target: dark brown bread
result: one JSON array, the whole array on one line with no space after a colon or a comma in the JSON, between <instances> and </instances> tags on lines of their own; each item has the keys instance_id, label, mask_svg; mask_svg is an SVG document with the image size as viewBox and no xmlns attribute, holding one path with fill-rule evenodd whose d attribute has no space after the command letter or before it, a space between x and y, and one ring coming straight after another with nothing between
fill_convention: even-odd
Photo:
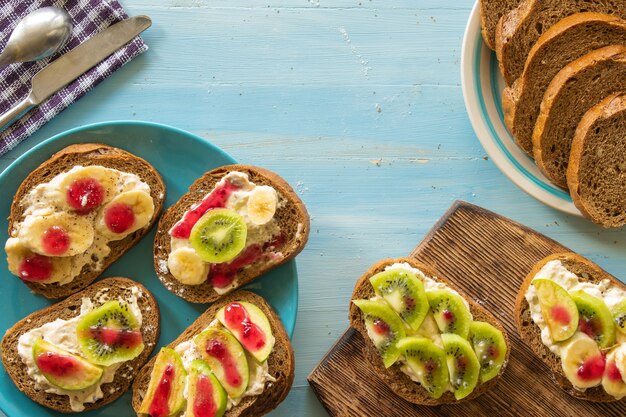
<instances>
[{"instance_id":1,"label":"dark brown bread","mask_svg":"<svg viewBox=\"0 0 626 417\"><path fill-rule=\"evenodd\" d=\"M545 93L540 108L540 112L533 133L533 154L538 167L546 176L558 186L567 188L566 174L572 142L576 128L584 114L593 106L610 94L620 91L626 91L626 46L615 45L602 48L591 52L564 67L551 81Z\"/></svg>"},{"instance_id":2,"label":"dark brown bread","mask_svg":"<svg viewBox=\"0 0 626 417\"><path fill-rule=\"evenodd\" d=\"M567 173L568 186L575 205L586 217L606 228L623 226L626 221L626 93L617 93L606 98L588 111L583 117L574 135Z\"/></svg>"},{"instance_id":3,"label":"dark brown bread","mask_svg":"<svg viewBox=\"0 0 626 417\"><path fill-rule=\"evenodd\" d=\"M225 413L226 417L260 416L269 412L278 406L288 394L294 379L295 365L294 353L287 333L279 318L263 298L253 293L245 291L237 291L226 296L213 304L203 313L177 338L167 346L172 348L202 332L214 319L217 312L224 306L231 302L238 301L250 302L260 308L268 318L275 338L275 345L267 360L268 366L268 373L275 378L276 382L266 382L263 393L257 396L246 397L236 406ZM132 406L137 413L150 381L150 376L156 357L154 357L141 369L133 384Z\"/></svg>"},{"instance_id":4,"label":"dark brown bread","mask_svg":"<svg viewBox=\"0 0 626 417\"><path fill-rule=\"evenodd\" d=\"M309 216L303 203L288 183L276 174L263 168L247 165L228 165L213 170L206 173L191 185L188 192L181 197L179 201L165 211L159 222L154 245L154 264L157 275L168 290L190 302L199 303L210 303L221 297L213 288L208 280L199 285L186 285L174 278L166 267L169 254L171 250L171 238L168 232L174 225L192 205L202 200L214 187L221 178L233 170L248 174L249 180L258 185L271 185L278 193L280 198L284 199L284 206L276 210L275 218L281 230L287 237L286 243L281 250L284 256L283 260L277 263L271 263L259 261L246 268L237 275L238 288L261 276L266 272L292 259L304 248L309 236Z\"/></svg>"},{"instance_id":5,"label":"dark brown bread","mask_svg":"<svg viewBox=\"0 0 626 417\"><path fill-rule=\"evenodd\" d=\"M496 31L496 51L502 73L507 85L511 85L522 74L526 60L532 47L543 33L560 20L575 13L584 12L596 12L616 15L622 18L626 18L626 2L622 0L524 0L519 6L504 16L498 24Z\"/></svg>"},{"instance_id":6,"label":"dark brown bread","mask_svg":"<svg viewBox=\"0 0 626 417\"><path fill-rule=\"evenodd\" d=\"M154 348L159 337L159 325L160 317L158 304L150 292L142 285L127 278L108 278L98 282L58 303L29 315L7 330L2 340L2 361L6 371L19 390L39 404L57 411L67 413L72 412L68 396L47 393L36 389L33 380L27 375L27 367L22 361L17 351L18 341L21 335L33 329L53 321L58 318L67 320L79 315L83 297L95 297L100 291L107 289L111 300L131 295L131 287L138 287L142 294L137 299L137 303L142 313L142 321L141 330L145 347L142 353L134 359L125 363L116 371L114 380L110 383L102 385L103 398L93 403L84 403L85 411L97 409L119 398L128 388L141 367L145 364Z\"/></svg>"},{"instance_id":7,"label":"dark brown bread","mask_svg":"<svg viewBox=\"0 0 626 417\"><path fill-rule=\"evenodd\" d=\"M95 268L96 262L85 265L78 276L69 283L62 285L55 283L45 285L33 282L25 282L33 291L51 299L68 296L84 288L90 284L108 267L139 241L151 228L156 221L162 208L165 197L165 186L158 172L145 160L123 150L102 144L84 143L69 146L56 153L49 159L27 176L18 189L14 197L8 222L9 236L14 224L21 221L25 207L20 205L22 198L32 189L42 183L48 182L55 176L76 166L98 165L137 175L150 186L151 194L154 204L154 213L148 225L130 234L123 239L117 241L113 241L108 244L111 250L110 254L101 262L102 268L98 270Z\"/></svg>"},{"instance_id":8,"label":"dark brown bread","mask_svg":"<svg viewBox=\"0 0 626 417\"><path fill-rule=\"evenodd\" d=\"M496 45L495 38L497 25L501 17L505 15L519 5L522 0L480 0L480 10L482 33L483 38L486 44L490 49L495 50Z\"/></svg>"},{"instance_id":9,"label":"dark brown bread","mask_svg":"<svg viewBox=\"0 0 626 417\"><path fill-rule=\"evenodd\" d=\"M521 338L529 347L551 370L555 380L564 391L576 398L596 402L611 402L617 400L605 392L602 386L595 387L582 391L575 389L563 373L560 358L550 351L542 342L540 328L532 322L530 308L525 296L529 286L534 277L545 264L553 260L560 260L565 268L577 275L582 282L598 283L607 278L614 285L626 291L626 286L596 265L580 255L573 253L558 253L547 257L536 264L522 283L516 300L515 311L516 322Z\"/></svg>"},{"instance_id":10,"label":"dark brown bread","mask_svg":"<svg viewBox=\"0 0 626 417\"><path fill-rule=\"evenodd\" d=\"M503 95L503 106L505 122L515 138L518 145L528 154L532 154L532 136L543 96L550 82L563 67L593 50L611 45L618 44L626 45L626 21L615 16L599 13L585 12L569 16L558 22L544 33L530 51L526 61L523 73L510 87L505 88Z\"/></svg>"},{"instance_id":11,"label":"dark brown bread","mask_svg":"<svg viewBox=\"0 0 626 417\"><path fill-rule=\"evenodd\" d=\"M372 368L391 389L398 395L411 403L430 406L452 403L458 403L474 399L488 390L497 383L504 371L508 362L510 350L510 345L507 332L502 325L495 317L456 288L447 280L439 275L430 267L410 258L402 258L398 259L388 259L380 261L373 266L357 281L351 300L368 299L375 295L374 289L369 282L369 278L379 272L383 271L386 266L396 263L407 263L423 272L426 276L444 283L451 288L457 291L469 304L471 313L475 321L482 321L490 323L502 332L507 346L506 358L498 376L483 384L479 384L470 395L461 400L456 400L452 392L446 392L438 399L434 399L429 396L426 390L401 371L401 366L397 363L388 368L385 367L379 354L369 337L364 322L364 315L355 304L351 302L349 308L349 315L350 325L361 334L365 342L364 354Z\"/></svg>"}]
</instances>

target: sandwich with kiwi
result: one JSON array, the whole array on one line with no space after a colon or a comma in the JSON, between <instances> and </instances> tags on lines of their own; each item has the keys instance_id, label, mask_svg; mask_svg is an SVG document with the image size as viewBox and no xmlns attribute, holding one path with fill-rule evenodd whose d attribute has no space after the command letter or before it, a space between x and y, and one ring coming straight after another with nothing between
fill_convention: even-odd
<instances>
[{"instance_id":1,"label":"sandwich with kiwi","mask_svg":"<svg viewBox=\"0 0 626 417\"><path fill-rule=\"evenodd\" d=\"M295 368L293 351L287 334L279 318L263 298L253 293L240 290L226 296L213 304L177 338L165 347L140 370L133 384L132 405L138 416L171 417L183 414L187 417L210 417L261 416L273 410L287 396L293 381Z\"/></svg>"},{"instance_id":2,"label":"sandwich with kiwi","mask_svg":"<svg viewBox=\"0 0 626 417\"><path fill-rule=\"evenodd\" d=\"M48 298L61 298L77 292L92 283L104 270L133 246L148 232L160 213L165 197L165 187L160 175L148 162L123 150L102 144L84 143L69 146L54 154L25 178L14 196L8 221L9 238L5 245L9 271L21 279L31 290Z\"/></svg>"},{"instance_id":3,"label":"sandwich with kiwi","mask_svg":"<svg viewBox=\"0 0 626 417\"><path fill-rule=\"evenodd\" d=\"M2 362L6 371L16 387L32 400L41 405L63 413L78 412L97 409L119 398L130 386L131 382L148 359L159 337L159 309L156 301L148 290L140 284L127 278L109 278L98 282L56 304L31 314L18 322L6 331L1 344Z\"/></svg>"},{"instance_id":4,"label":"sandwich with kiwi","mask_svg":"<svg viewBox=\"0 0 626 417\"><path fill-rule=\"evenodd\" d=\"M186 194L165 212L159 222L154 245L154 259L157 276L169 291L191 302L200 303L211 302L259 277L266 272L292 259L304 248L309 236L309 216L303 203L287 182L276 174L265 169L248 165L228 165L209 171L193 183Z\"/></svg>"},{"instance_id":5,"label":"sandwich with kiwi","mask_svg":"<svg viewBox=\"0 0 626 417\"><path fill-rule=\"evenodd\" d=\"M576 398L596 402L610 402L620 400L626 396L626 286L596 265L585 258L574 253L558 253L545 258L537 263L523 281L516 302L517 325L521 338L552 372L554 381L566 392Z\"/></svg>"},{"instance_id":6,"label":"sandwich with kiwi","mask_svg":"<svg viewBox=\"0 0 626 417\"><path fill-rule=\"evenodd\" d=\"M390 388L397 395L414 404L433 406L470 400L484 393L496 384L506 367L510 350L508 336L501 323L485 309L454 288L452 284L429 267L413 259L402 258L382 260L370 268L356 283L349 309L350 325L361 334L365 342L363 353L371 367Z\"/></svg>"}]
</instances>

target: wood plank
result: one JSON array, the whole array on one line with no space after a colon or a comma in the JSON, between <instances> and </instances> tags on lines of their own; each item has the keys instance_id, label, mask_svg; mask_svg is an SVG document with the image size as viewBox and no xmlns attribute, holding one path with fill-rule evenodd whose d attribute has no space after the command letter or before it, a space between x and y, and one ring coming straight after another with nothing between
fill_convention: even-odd
<instances>
[{"instance_id":1,"label":"wood plank","mask_svg":"<svg viewBox=\"0 0 626 417\"><path fill-rule=\"evenodd\" d=\"M511 416L609 416L626 415L626 403L622 401L616 403L598 404L575 399L564 392L553 382L549 370L518 337L514 322L514 303L519 285L535 263L549 254L569 250L558 243L520 224L469 203L457 201L437 223L410 255L434 267L458 287L490 311L503 322L511 341L510 361L500 382L487 393L467 403L434 407L417 406L397 397L367 365L362 354L364 340L358 332L349 328L307 378L322 404L333 417L361 416L376 417L389 415L391 409L396 416L454 416L469 417L486 415Z\"/></svg>"}]
</instances>

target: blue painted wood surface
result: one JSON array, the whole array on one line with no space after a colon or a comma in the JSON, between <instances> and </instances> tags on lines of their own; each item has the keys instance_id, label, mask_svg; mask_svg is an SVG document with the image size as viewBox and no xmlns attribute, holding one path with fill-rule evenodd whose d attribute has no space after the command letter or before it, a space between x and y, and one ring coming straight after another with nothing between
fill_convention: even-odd
<instances>
[{"instance_id":1,"label":"blue painted wood surface","mask_svg":"<svg viewBox=\"0 0 626 417\"><path fill-rule=\"evenodd\" d=\"M550 209L518 189L487 158L470 125L464 106L460 83L460 58L462 35L474 0L443 2L435 0L270 0L263 2L248 0L121 0L130 14L148 14L155 23L143 36L151 50L131 62L0 160L0 170L39 141L65 130L94 122L125 119L153 121L172 125L207 138L240 161L267 167L284 176L299 192L311 214L312 232L309 244L297 259L300 281L300 301L294 341L297 369L294 385L287 399L271 416L326 416L306 381L307 375L347 327L347 309L354 282L370 265L381 258L407 255L455 199L464 199L528 225L593 260L623 280L626 263L626 233L622 230L603 230L589 222Z\"/></svg>"}]
</instances>

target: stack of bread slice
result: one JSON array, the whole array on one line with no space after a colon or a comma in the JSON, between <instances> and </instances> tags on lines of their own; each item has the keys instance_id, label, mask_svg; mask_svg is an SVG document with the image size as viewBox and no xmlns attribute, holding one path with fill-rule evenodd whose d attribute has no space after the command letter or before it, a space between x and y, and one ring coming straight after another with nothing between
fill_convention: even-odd
<instances>
[{"instance_id":1,"label":"stack of bread slice","mask_svg":"<svg viewBox=\"0 0 626 417\"><path fill-rule=\"evenodd\" d=\"M619 227L626 224L626 156L626 114L623 110L626 90L626 2L622 0L587 1L583 0L481 0L481 17L483 38L488 46L496 51L501 71L507 86L503 93L503 108L506 124L520 148L533 158L544 175L556 185L569 190L575 204L585 216L604 227Z\"/></svg>"}]
</instances>

